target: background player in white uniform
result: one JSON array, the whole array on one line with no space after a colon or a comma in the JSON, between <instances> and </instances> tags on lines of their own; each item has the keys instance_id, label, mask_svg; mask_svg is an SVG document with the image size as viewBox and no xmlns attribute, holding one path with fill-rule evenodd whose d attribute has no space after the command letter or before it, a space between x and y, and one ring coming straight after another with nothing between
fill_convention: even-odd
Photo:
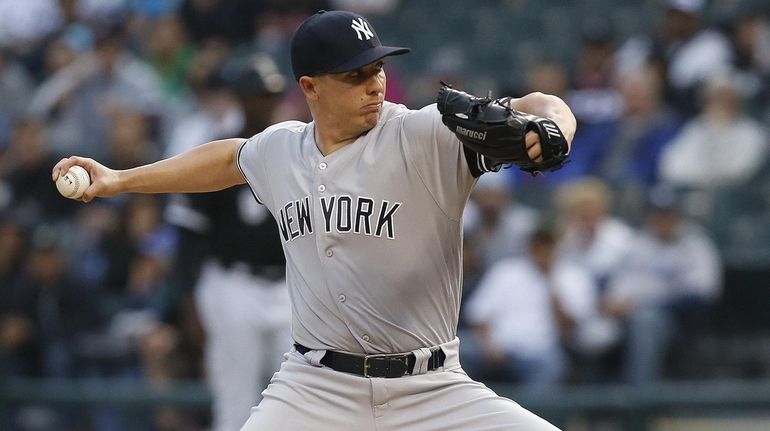
<instances>
[{"instance_id":1,"label":"background player in white uniform","mask_svg":"<svg viewBox=\"0 0 770 431\"><path fill-rule=\"evenodd\" d=\"M227 431L238 429L248 418L250 408L259 401L261 393L280 364L284 354L291 346L291 318L288 294L285 283L285 262L275 221L264 206L256 203L248 186L240 185L213 193L173 195L167 213L168 220L178 228L180 241L173 271L182 287L194 290L194 301L205 336L204 359L207 379L213 394L212 431ZM283 89L285 80L270 57L261 53L246 56L229 62L211 74L207 82L227 100L231 100L231 109L239 120L234 134L249 136L264 129ZM175 147L185 145L189 147L217 137L222 127L213 122L223 121L212 114L207 137L197 142L179 142ZM185 136L190 136L190 124L184 122Z\"/></svg>"},{"instance_id":2,"label":"background player in white uniform","mask_svg":"<svg viewBox=\"0 0 770 431\"><path fill-rule=\"evenodd\" d=\"M94 180L82 200L125 193L202 192L217 190L248 182L257 200L265 205L277 220L287 262L287 278L293 310L292 333L295 345L242 430L310 429L315 430L551 430L555 427L468 377L459 366L456 327L460 303L462 211L471 190L487 161L466 149L443 122L435 104L416 111L384 101L386 81L382 57L405 53L408 49L382 46L368 21L356 14L338 11L314 14L296 30L292 43L292 67L315 120L311 123L287 122L272 126L250 139L228 139L204 144L176 157L133 169L114 171L88 158L69 157L53 167L52 178L76 164L86 167ZM570 142L575 130L575 119L568 107L556 97L535 93L510 101L514 109L553 119ZM532 158L540 154L540 138L534 133L526 136Z\"/></svg>"}]
</instances>

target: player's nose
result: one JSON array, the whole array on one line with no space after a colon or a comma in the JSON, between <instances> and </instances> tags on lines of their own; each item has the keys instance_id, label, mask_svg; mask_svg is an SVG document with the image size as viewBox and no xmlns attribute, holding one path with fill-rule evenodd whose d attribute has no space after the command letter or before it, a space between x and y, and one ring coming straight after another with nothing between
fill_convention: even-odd
<instances>
[{"instance_id":1,"label":"player's nose","mask_svg":"<svg viewBox=\"0 0 770 431\"><path fill-rule=\"evenodd\" d=\"M377 94L384 93L385 87L385 79L384 74L372 74L367 81L367 90L369 94Z\"/></svg>"}]
</instances>

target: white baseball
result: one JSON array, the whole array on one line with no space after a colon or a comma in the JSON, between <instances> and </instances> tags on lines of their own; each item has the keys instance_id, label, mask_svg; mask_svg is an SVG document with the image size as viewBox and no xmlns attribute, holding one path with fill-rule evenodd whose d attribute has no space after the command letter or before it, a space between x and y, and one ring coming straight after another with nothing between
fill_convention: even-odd
<instances>
[{"instance_id":1,"label":"white baseball","mask_svg":"<svg viewBox=\"0 0 770 431\"><path fill-rule=\"evenodd\" d=\"M67 198L74 199L78 199L82 196L84 191L90 186L90 177L87 171L82 167L77 165L70 168L67 173L59 177L56 182L56 186L61 195Z\"/></svg>"}]
</instances>

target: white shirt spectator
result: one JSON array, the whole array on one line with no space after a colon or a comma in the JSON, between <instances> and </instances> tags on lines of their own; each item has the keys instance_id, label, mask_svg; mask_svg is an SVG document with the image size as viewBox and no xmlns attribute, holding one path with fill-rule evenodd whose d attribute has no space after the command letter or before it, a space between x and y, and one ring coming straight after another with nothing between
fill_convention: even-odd
<instances>
[{"instance_id":1,"label":"white shirt spectator","mask_svg":"<svg viewBox=\"0 0 770 431\"><path fill-rule=\"evenodd\" d=\"M698 117L685 125L682 131L669 145L661 155L660 166L661 177L667 182L677 185L704 188L735 185L744 183L757 173L759 169L765 162L770 144L766 130L760 123L748 117L742 117L728 123L717 123Z\"/></svg>"},{"instance_id":2,"label":"white shirt spectator","mask_svg":"<svg viewBox=\"0 0 770 431\"><path fill-rule=\"evenodd\" d=\"M677 49L676 53L670 60L668 75L670 83L676 88L685 88L729 71L731 58L731 49L728 41L722 34L712 30L705 30L700 32Z\"/></svg>"},{"instance_id":3,"label":"white shirt spectator","mask_svg":"<svg viewBox=\"0 0 770 431\"><path fill-rule=\"evenodd\" d=\"M485 275L467 305L467 316L470 324L488 324L493 343L506 352L527 357L538 356L550 351L560 342L560 334L551 295L556 295L565 311L578 322L593 314L596 303L594 284L589 274L580 268L568 263L557 263L547 279L537 266L528 258L501 260Z\"/></svg>"}]
</instances>

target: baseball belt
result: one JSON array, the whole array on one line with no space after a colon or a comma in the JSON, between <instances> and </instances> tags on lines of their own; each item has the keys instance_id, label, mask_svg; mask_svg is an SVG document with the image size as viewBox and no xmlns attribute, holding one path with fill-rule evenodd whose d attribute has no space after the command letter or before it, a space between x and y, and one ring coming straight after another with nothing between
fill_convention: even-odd
<instances>
[{"instance_id":1,"label":"baseball belt","mask_svg":"<svg viewBox=\"0 0 770 431\"><path fill-rule=\"evenodd\" d=\"M334 370L366 377L395 378L413 374L416 358L413 353L393 354L375 354L369 355L353 354L327 350L320 363ZM428 372L442 367L446 358L445 352L439 347L435 347L431 349L431 355L428 359ZM313 350L295 342L294 347L301 355Z\"/></svg>"}]
</instances>

